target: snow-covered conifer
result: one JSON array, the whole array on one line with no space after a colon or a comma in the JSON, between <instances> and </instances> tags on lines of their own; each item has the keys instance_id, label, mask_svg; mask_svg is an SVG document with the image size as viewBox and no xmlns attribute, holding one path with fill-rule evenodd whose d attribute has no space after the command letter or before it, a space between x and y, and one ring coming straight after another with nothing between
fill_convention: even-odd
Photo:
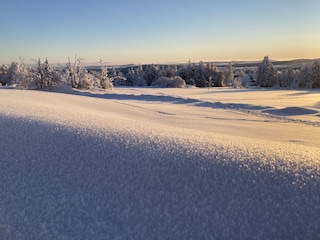
<instances>
[{"instance_id":1,"label":"snow-covered conifer","mask_svg":"<svg viewBox=\"0 0 320 240\"><path fill-rule=\"evenodd\" d=\"M297 74L295 70L290 67L281 71L281 73L278 78L278 81L279 87L290 87L294 86L297 78Z\"/></svg>"},{"instance_id":2,"label":"snow-covered conifer","mask_svg":"<svg viewBox=\"0 0 320 240\"><path fill-rule=\"evenodd\" d=\"M113 87L112 78L111 80L108 76L108 72L107 65L102 62L104 61L100 60L101 70L100 76L99 78L101 87L104 89L112 90L113 88Z\"/></svg>"},{"instance_id":3,"label":"snow-covered conifer","mask_svg":"<svg viewBox=\"0 0 320 240\"><path fill-rule=\"evenodd\" d=\"M265 56L263 62L258 66L257 79L257 84L261 87L272 87L276 84L277 80L278 73L276 69L272 63L270 61L268 56Z\"/></svg>"},{"instance_id":4,"label":"snow-covered conifer","mask_svg":"<svg viewBox=\"0 0 320 240\"><path fill-rule=\"evenodd\" d=\"M142 78L143 74L143 67L140 63L139 65L136 72L137 76L138 77Z\"/></svg>"},{"instance_id":5,"label":"snow-covered conifer","mask_svg":"<svg viewBox=\"0 0 320 240\"><path fill-rule=\"evenodd\" d=\"M306 65L304 65L300 70L298 77L299 87L306 88L311 88L312 86L312 79L311 72L310 68Z\"/></svg>"},{"instance_id":6,"label":"snow-covered conifer","mask_svg":"<svg viewBox=\"0 0 320 240\"><path fill-rule=\"evenodd\" d=\"M34 78L36 87L39 89L52 88L50 87L60 86L64 83L64 79L61 73L55 70L49 63L48 59L47 58L43 64L42 64L40 59L38 59L37 64L37 66Z\"/></svg>"},{"instance_id":7,"label":"snow-covered conifer","mask_svg":"<svg viewBox=\"0 0 320 240\"><path fill-rule=\"evenodd\" d=\"M148 86L149 86L156 80L160 77L160 70L159 66L152 64L147 66L144 72L143 77L145 80Z\"/></svg>"},{"instance_id":8,"label":"snow-covered conifer","mask_svg":"<svg viewBox=\"0 0 320 240\"><path fill-rule=\"evenodd\" d=\"M131 67L128 71L126 75L125 76L127 80L126 81L128 86L133 86L134 81L136 77L136 73L134 69Z\"/></svg>"},{"instance_id":9,"label":"snow-covered conifer","mask_svg":"<svg viewBox=\"0 0 320 240\"><path fill-rule=\"evenodd\" d=\"M4 64L0 66L0 84L2 85L6 85L7 81L7 76L8 66L5 64Z\"/></svg>"},{"instance_id":10,"label":"snow-covered conifer","mask_svg":"<svg viewBox=\"0 0 320 240\"><path fill-rule=\"evenodd\" d=\"M312 87L315 88L320 88L320 62L318 59L317 62L316 60L312 66L312 69L311 74L313 82L312 83Z\"/></svg>"},{"instance_id":11,"label":"snow-covered conifer","mask_svg":"<svg viewBox=\"0 0 320 240\"><path fill-rule=\"evenodd\" d=\"M177 75L178 70L176 65L172 66L168 65L170 66L166 66L164 67L163 65L163 68L160 73L162 77L163 76L166 77L171 78Z\"/></svg>"},{"instance_id":12,"label":"snow-covered conifer","mask_svg":"<svg viewBox=\"0 0 320 240\"><path fill-rule=\"evenodd\" d=\"M142 65L140 63L137 68L133 69L130 69L132 70L128 72L129 76L127 75L126 77L128 85L130 84L134 86L147 86L147 83L144 77L145 73L145 72Z\"/></svg>"}]
</instances>

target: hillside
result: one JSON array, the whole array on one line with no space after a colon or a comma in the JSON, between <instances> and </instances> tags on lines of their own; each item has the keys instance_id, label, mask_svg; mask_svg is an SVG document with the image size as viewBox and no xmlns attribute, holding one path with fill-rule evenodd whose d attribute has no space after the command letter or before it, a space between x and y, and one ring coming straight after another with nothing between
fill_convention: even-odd
<instances>
[{"instance_id":1,"label":"hillside","mask_svg":"<svg viewBox=\"0 0 320 240\"><path fill-rule=\"evenodd\" d=\"M0 88L0 176L2 184L0 190L0 235L4 239L235 239L319 239L320 193L319 187L320 181L320 99L318 91L308 90L221 89L217 88L211 90L194 88L179 89L149 88L116 88L112 91L92 91L60 90L56 92L34 91Z\"/></svg>"}]
</instances>

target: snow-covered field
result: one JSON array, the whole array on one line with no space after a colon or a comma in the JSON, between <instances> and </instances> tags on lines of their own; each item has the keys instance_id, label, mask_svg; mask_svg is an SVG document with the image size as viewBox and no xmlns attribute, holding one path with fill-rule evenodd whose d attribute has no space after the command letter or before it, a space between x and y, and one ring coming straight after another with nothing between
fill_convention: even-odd
<instances>
[{"instance_id":1,"label":"snow-covered field","mask_svg":"<svg viewBox=\"0 0 320 240\"><path fill-rule=\"evenodd\" d=\"M0 88L0 239L208 239L320 239L320 92L313 90L218 89L201 89L193 88L179 89L157 88L115 88L112 92L64 90L49 92Z\"/></svg>"}]
</instances>

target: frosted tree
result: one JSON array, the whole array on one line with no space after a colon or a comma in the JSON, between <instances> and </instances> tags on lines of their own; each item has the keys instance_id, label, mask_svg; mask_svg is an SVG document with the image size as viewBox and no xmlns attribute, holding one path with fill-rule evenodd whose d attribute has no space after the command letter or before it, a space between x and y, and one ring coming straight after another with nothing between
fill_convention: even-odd
<instances>
[{"instance_id":1,"label":"frosted tree","mask_svg":"<svg viewBox=\"0 0 320 240\"><path fill-rule=\"evenodd\" d=\"M7 76L8 66L5 64L4 64L0 66L0 84L2 85L6 85L7 81Z\"/></svg>"},{"instance_id":2,"label":"frosted tree","mask_svg":"<svg viewBox=\"0 0 320 240\"><path fill-rule=\"evenodd\" d=\"M225 86L230 87L234 87L234 77L233 68L231 64L230 62L227 70L224 75L225 75L224 84Z\"/></svg>"},{"instance_id":3,"label":"frosted tree","mask_svg":"<svg viewBox=\"0 0 320 240\"><path fill-rule=\"evenodd\" d=\"M64 79L61 73L60 72L55 70L49 63L48 59L47 58L43 64L40 59L36 60L38 61L33 60L36 62L37 68L36 66L36 70L34 73L34 81L36 86L35 87L39 89L52 88L50 87L60 86L64 83Z\"/></svg>"},{"instance_id":4,"label":"frosted tree","mask_svg":"<svg viewBox=\"0 0 320 240\"><path fill-rule=\"evenodd\" d=\"M115 68L116 67L113 67L111 73L111 77L113 77L113 78L117 76L117 72Z\"/></svg>"},{"instance_id":5,"label":"frosted tree","mask_svg":"<svg viewBox=\"0 0 320 240\"><path fill-rule=\"evenodd\" d=\"M21 58L20 59L21 63L20 64L16 62L12 62L11 66L8 68L7 75L7 83L5 84L11 85L15 85L20 88L28 88L31 84L34 78L34 74L32 73L31 68L27 66Z\"/></svg>"},{"instance_id":6,"label":"frosted tree","mask_svg":"<svg viewBox=\"0 0 320 240\"><path fill-rule=\"evenodd\" d=\"M125 76L127 80L127 82L126 80L128 86L133 86L134 82L136 78L136 71L131 67L128 71L126 75Z\"/></svg>"},{"instance_id":7,"label":"frosted tree","mask_svg":"<svg viewBox=\"0 0 320 240\"><path fill-rule=\"evenodd\" d=\"M95 81L95 77L91 74L89 74L85 68L83 66L84 59L82 58L77 58L77 56L75 56L75 60L73 64L70 61L70 57L66 69L68 74L68 78L71 84L72 88L76 88L80 89L84 88L85 89L91 89L93 86Z\"/></svg>"},{"instance_id":8,"label":"frosted tree","mask_svg":"<svg viewBox=\"0 0 320 240\"><path fill-rule=\"evenodd\" d=\"M5 64L2 64L0 67L0 74L2 75L7 74L8 68L9 67Z\"/></svg>"},{"instance_id":9,"label":"frosted tree","mask_svg":"<svg viewBox=\"0 0 320 240\"><path fill-rule=\"evenodd\" d=\"M297 74L295 70L291 68L287 68L282 71L278 78L279 79L278 81L279 87L291 87L295 85L296 85Z\"/></svg>"},{"instance_id":10,"label":"frosted tree","mask_svg":"<svg viewBox=\"0 0 320 240\"><path fill-rule=\"evenodd\" d=\"M311 69L306 65L301 68L299 73L298 76L299 87L306 88L311 88L313 83L313 82L311 74Z\"/></svg>"},{"instance_id":11,"label":"frosted tree","mask_svg":"<svg viewBox=\"0 0 320 240\"><path fill-rule=\"evenodd\" d=\"M153 65L148 65L145 70L143 76L143 77L145 80L148 86L149 86L156 80L160 77L160 70L159 66L152 64Z\"/></svg>"},{"instance_id":12,"label":"frosted tree","mask_svg":"<svg viewBox=\"0 0 320 240\"><path fill-rule=\"evenodd\" d=\"M137 77L138 77L142 78L143 76L143 68L141 64L139 64L139 65L136 72L137 73Z\"/></svg>"},{"instance_id":13,"label":"frosted tree","mask_svg":"<svg viewBox=\"0 0 320 240\"><path fill-rule=\"evenodd\" d=\"M49 63L47 59L46 59L44 63L42 64L40 59L38 59L37 64L37 72L36 81L38 89L42 89L47 87L51 87L52 85L53 74L53 70Z\"/></svg>"},{"instance_id":14,"label":"frosted tree","mask_svg":"<svg viewBox=\"0 0 320 240\"><path fill-rule=\"evenodd\" d=\"M178 70L176 65L172 66L168 65L169 66L163 66L160 72L160 74L162 77L166 77L171 78L177 76L177 74Z\"/></svg>"},{"instance_id":15,"label":"frosted tree","mask_svg":"<svg viewBox=\"0 0 320 240\"><path fill-rule=\"evenodd\" d=\"M134 71L134 79L132 85L135 86L147 86L147 83L145 77L144 78L145 72L142 65L140 63L139 66Z\"/></svg>"},{"instance_id":16,"label":"frosted tree","mask_svg":"<svg viewBox=\"0 0 320 240\"><path fill-rule=\"evenodd\" d=\"M128 85L126 77L125 77L121 71L120 71L116 72L115 78L114 76L113 78L113 84L116 86L126 86Z\"/></svg>"},{"instance_id":17,"label":"frosted tree","mask_svg":"<svg viewBox=\"0 0 320 240\"><path fill-rule=\"evenodd\" d=\"M315 88L319 88L320 86L320 61L318 60L317 62L316 60L312 66L311 74L312 80L312 87Z\"/></svg>"},{"instance_id":18,"label":"frosted tree","mask_svg":"<svg viewBox=\"0 0 320 240\"><path fill-rule=\"evenodd\" d=\"M111 80L108 76L108 72L107 65L102 62L104 61L100 60L100 64L101 68L100 76L97 78L99 78L101 87L104 89L112 90L113 88L112 78Z\"/></svg>"},{"instance_id":19,"label":"frosted tree","mask_svg":"<svg viewBox=\"0 0 320 240\"><path fill-rule=\"evenodd\" d=\"M224 75L218 68L214 67L212 63L206 64L201 61L200 60L199 64L191 63L191 61L189 61L189 63L184 67L179 69L178 73L176 74L178 75L185 80L186 84L198 86L196 87L207 87L208 85L208 81L212 82L211 86L219 87L223 86L224 79Z\"/></svg>"},{"instance_id":20,"label":"frosted tree","mask_svg":"<svg viewBox=\"0 0 320 240\"><path fill-rule=\"evenodd\" d=\"M208 73L209 73L203 61L200 61L197 67L196 66L193 72L192 71L193 75L191 78L193 78L195 80L196 86L201 87L206 87L206 84L209 78L210 77Z\"/></svg>"},{"instance_id":21,"label":"frosted tree","mask_svg":"<svg viewBox=\"0 0 320 240\"><path fill-rule=\"evenodd\" d=\"M277 80L278 73L276 69L270 61L268 56L265 56L263 62L258 66L257 79L257 84L261 87L272 87L276 84Z\"/></svg>"},{"instance_id":22,"label":"frosted tree","mask_svg":"<svg viewBox=\"0 0 320 240\"><path fill-rule=\"evenodd\" d=\"M196 85L195 76L196 67L194 63L193 65L190 60L189 60L188 64L184 67L179 70L177 74L183 78L187 84L192 85Z\"/></svg>"}]
</instances>

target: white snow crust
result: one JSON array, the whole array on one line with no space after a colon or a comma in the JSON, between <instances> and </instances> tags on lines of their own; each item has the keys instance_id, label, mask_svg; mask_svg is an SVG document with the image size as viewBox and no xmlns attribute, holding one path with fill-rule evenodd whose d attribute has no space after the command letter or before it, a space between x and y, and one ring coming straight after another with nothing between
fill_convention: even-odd
<instances>
[{"instance_id":1,"label":"white snow crust","mask_svg":"<svg viewBox=\"0 0 320 240\"><path fill-rule=\"evenodd\" d=\"M156 88L116 88L112 91L85 91L62 89L51 92L11 89L2 87L0 93L0 239L316 239L320 239L320 92L315 90L209 89L188 88L182 89Z\"/></svg>"}]
</instances>

